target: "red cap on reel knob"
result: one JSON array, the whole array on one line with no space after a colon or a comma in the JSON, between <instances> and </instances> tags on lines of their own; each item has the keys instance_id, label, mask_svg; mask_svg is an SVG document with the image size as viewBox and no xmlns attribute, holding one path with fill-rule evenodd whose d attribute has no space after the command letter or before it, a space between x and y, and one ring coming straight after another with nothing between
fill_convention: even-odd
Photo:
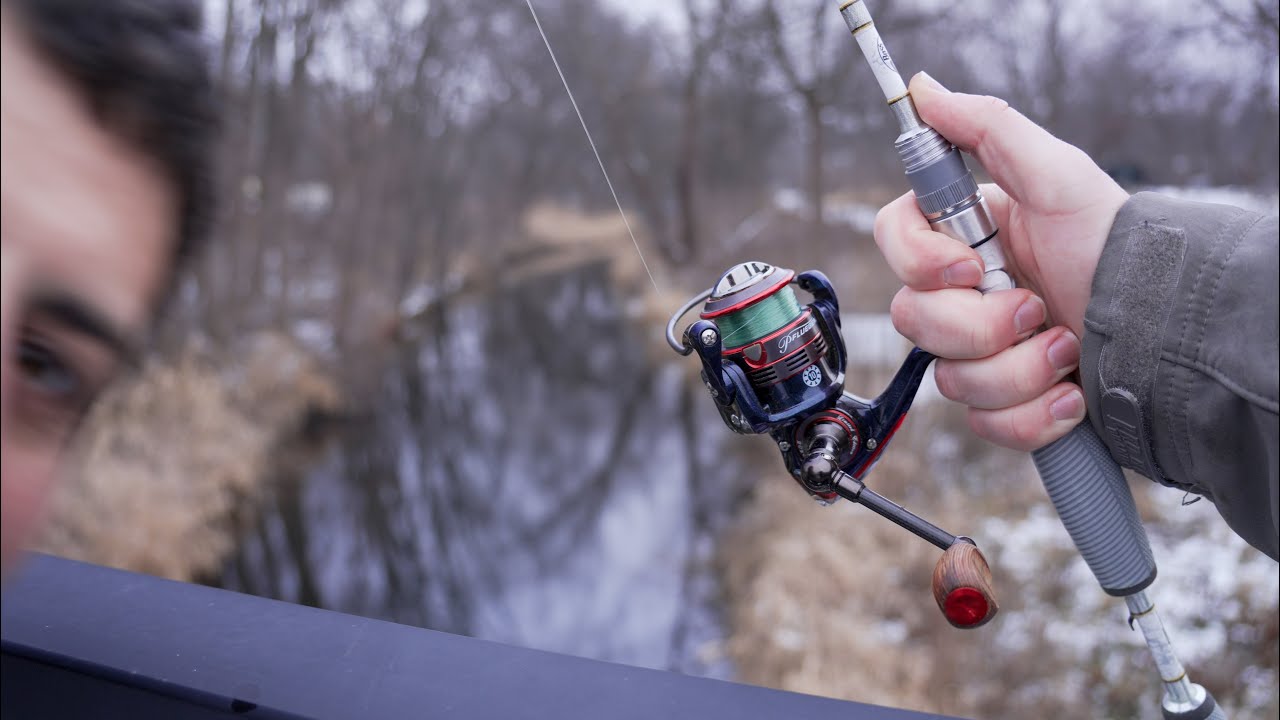
<instances>
[{"instance_id":1,"label":"red cap on reel knob","mask_svg":"<svg viewBox=\"0 0 1280 720\"><path fill-rule=\"evenodd\" d=\"M972 587L959 587L948 593L943 602L942 610L949 622L958 627L969 627L980 623L987 617L990 607L982 592Z\"/></svg>"},{"instance_id":2,"label":"red cap on reel knob","mask_svg":"<svg viewBox=\"0 0 1280 720\"><path fill-rule=\"evenodd\" d=\"M935 567L933 575L933 593L939 608L954 627L968 629L979 627L995 616L998 611L990 569L983 555L974 544L966 539L959 539L946 550Z\"/></svg>"}]
</instances>

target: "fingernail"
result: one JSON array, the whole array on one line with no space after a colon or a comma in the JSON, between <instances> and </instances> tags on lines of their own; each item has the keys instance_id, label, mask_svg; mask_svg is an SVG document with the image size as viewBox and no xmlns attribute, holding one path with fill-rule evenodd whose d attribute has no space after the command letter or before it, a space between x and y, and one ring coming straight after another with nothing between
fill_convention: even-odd
<instances>
[{"instance_id":1,"label":"fingernail","mask_svg":"<svg viewBox=\"0 0 1280 720\"><path fill-rule=\"evenodd\" d=\"M1081 419L1085 414L1085 406L1082 394L1079 390L1073 390L1051 404L1049 410L1054 419L1059 421Z\"/></svg>"},{"instance_id":2,"label":"fingernail","mask_svg":"<svg viewBox=\"0 0 1280 720\"><path fill-rule=\"evenodd\" d=\"M915 76L924 84L926 88L939 92L949 92L945 87L930 75L926 72L922 71Z\"/></svg>"},{"instance_id":3,"label":"fingernail","mask_svg":"<svg viewBox=\"0 0 1280 720\"><path fill-rule=\"evenodd\" d=\"M1049 361L1055 370L1064 370L1076 366L1079 361L1080 353L1080 344L1072 332L1066 332L1051 344L1047 351Z\"/></svg>"},{"instance_id":4,"label":"fingernail","mask_svg":"<svg viewBox=\"0 0 1280 720\"><path fill-rule=\"evenodd\" d=\"M1041 299L1033 296L1024 302L1015 313L1014 320L1016 334L1021 335L1031 331L1038 327L1045 321L1046 313L1045 305Z\"/></svg>"},{"instance_id":5,"label":"fingernail","mask_svg":"<svg viewBox=\"0 0 1280 720\"><path fill-rule=\"evenodd\" d=\"M982 269L977 261L970 259L957 262L947 267L944 271L944 282L950 286L971 287L978 285L982 281L983 273Z\"/></svg>"}]
</instances>

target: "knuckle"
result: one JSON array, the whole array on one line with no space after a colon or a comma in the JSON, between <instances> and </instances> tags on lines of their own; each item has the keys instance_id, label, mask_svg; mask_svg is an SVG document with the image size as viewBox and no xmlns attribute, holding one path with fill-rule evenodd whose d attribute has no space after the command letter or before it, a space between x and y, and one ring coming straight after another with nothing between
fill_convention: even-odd
<instances>
[{"instance_id":1,"label":"knuckle","mask_svg":"<svg viewBox=\"0 0 1280 720\"><path fill-rule=\"evenodd\" d=\"M890 229L891 223L890 217L892 205L887 205L880 208L876 214L873 226L873 234L877 241L881 240L886 236Z\"/></svg>"},{"instance_id":2,"label":"knuckle","mask_svg":"<svg viewBox=\"0 0 1280 720\"><path fill-rule=\"evenodd\" d=\"M890 312L891 321L898 332L913 342L917 341L919 326L919 318L912 299L910 290L904 287L896 293L891 303Z\"/></svg>"},{"instance_id":3,"label":"knuckle","mask_svg":"<svg viewBox=\"0 0 1280 720\"><path fill-rule=\"evenodd\" d=\"M1031 359L1016 359L1014 365L1006 376L1007 381L1012 393L1016 396L1017 402L1023 402L1032 399L1047 389L1047 383L1050 377L1047 358L1038 361Z\"/></svg>"},{"instance_id":4,"label":"knuckle","mask_svg":"<svg viewBox=\"0 0 1280 720\"><path fill-rule=\"evenodd\" d=\"M1039 426L1024 421L1016 410L1010 409L993 411L970 409L968 420L973 432L984 439L1001 446L1017 450L1027 450L1035 446L1041 430Z\"/></svg>"},{"instance_id":5,"label":"knuckle","mask_svg":"<svg viewBox=\"0 0 1280 720\"><path fill-rule=\"evenodd\" d=\"M901 276L900 279L905 283L912 283L920 280L928 273L929 267L929 263L918 253L909 253L900 263L899 272Z\"/></svg>"},{"instance_id":6,"label":"knuckle","mask_svg":"<svg viewBox=\"0 0 1280 720\"><path fill-rule=\"evenodd\" d=\"M1008 440L997 434L991 424L989 412L970 408L967 416L968 424L973 433L984 440L1003 446L1008 446Z\"/></svg>"},{"instance_id":7,"label":"knuckle","mask_svg":"<svg viewBox=\"0 0 1280 720\"><path fill-rule=\"evenodd\" d=\"M993 125L999 124L1005 120L1004 115L1011 112L1016 114L1005 100L992 96L987 95L980 98L979 113L984 119L975 146L982 146L986 144Z\"/></svg>"},{"instance_id":8,"label":"knuckle","mask_svg":"<svg viewBox=\"0 0 1280 720\"><path fill-rule=\"evenodd\" d=\"M1034 447L1043 429L1040 424L1027 417L1023 413L1014 411L1004 413L1004 431L1008 438L1019 448L1025 448Z\"/></svg>"},{"instance_id":9,"label":"knuckle","mask_svg":"<svg viewBox=\"0 0 1280 720\"><path fill-rule=\"evenodd\" d=\"M972 353L977 357L986 357L991 355L1001 348L996 347L994 331L990 323L977 321L969 323L966 329L967 333L966 341Z\"/></svg>"},{"instance_id":10,"label":"knuckle","mask_svg":"<svg viewBox=\"0 0 1280 720\"><path fill-rule=\"evenodd\" d=\"M980 100L982 110L994 116L1002 113L1010 108L1008 102L1001 98L989 95L983 95Z\"/></svg>"},{"instance_id":11,"label":"knuckle","mask_svg":"<svg viewBox=\"0 0 1280 720\"><path fill-rule=\"evenodd\" d=\"M954 361L938 360L935 367L935 383L940 393L946 398L953 401L968 404L967 399L968 395L964 390L960 370Z\"/></svg>"}]
</instances>

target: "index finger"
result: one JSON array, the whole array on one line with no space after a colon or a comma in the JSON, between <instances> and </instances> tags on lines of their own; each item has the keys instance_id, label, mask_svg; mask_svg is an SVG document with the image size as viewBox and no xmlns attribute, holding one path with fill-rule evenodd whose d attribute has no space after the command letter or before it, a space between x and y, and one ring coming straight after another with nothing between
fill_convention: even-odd
<instances>
[{"instance_id":1,"label":"index finger","mask_svg":"<svg viewBox=\"0 0 1280 720\"><path fill-rule=\"evenodd\" d=\"M1084 152L1058 138L1011 107L1004 100L993 97L950 92L922 72L912 79L910 89L917 110L923 119L945 138L975 156L1000 187L1019 202L1043 211L1062 210L1093 202L1096 197L1095 179L1108 180ZM1088 178L1090 182L1079 182L1080 177Z\"/></svg>"}]
</instances>

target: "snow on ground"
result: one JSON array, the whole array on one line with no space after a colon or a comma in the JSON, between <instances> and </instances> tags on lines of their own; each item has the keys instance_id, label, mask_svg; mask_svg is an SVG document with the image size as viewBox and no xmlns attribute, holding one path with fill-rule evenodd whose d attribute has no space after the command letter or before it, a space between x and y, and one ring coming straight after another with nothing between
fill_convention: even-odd
<instances>
[{"instance_id":1,"label":"snow on ground","mask_svg":"<svg viewBox=\"0 0 1280 720\"><path fill-rule=\"evenodd\" d=\"M1250 622L1262 608L1273 607L1280 580L1280 567L1232 532L1208 501L1183 506L1183 493L1157 488L1148 492L1157 520L1147 523L1159 576L1148 592L1160 611L1180 659L1189 667L1206 667L1229 651L1232 625ZM1069 650L1083 664L1098 648L1112 646L1143 648L1142 635L1125 628L1127 610L1122 602L1101 592L1083 559L1072 551L1071 539L1048 504L1036 506L1021 519L986 518L980 534L998 555L1004 585L1031 588L1045 577L1045 557L1068 555L1070 565L1063 570L1066 587L1076 588L1072 602L1048 614L1034 604L1026 610L1005 613L1000 642L1010 649L1031 647L1036 633L1043 633L1057 648ZM1256 677L1242 677L1240 682L1263 683L1259 691L1265 698L1272 678L1264 673ZM1028 611L1048 620L1041 628L1031 621Z\"/></svg>"}]
</instances>

